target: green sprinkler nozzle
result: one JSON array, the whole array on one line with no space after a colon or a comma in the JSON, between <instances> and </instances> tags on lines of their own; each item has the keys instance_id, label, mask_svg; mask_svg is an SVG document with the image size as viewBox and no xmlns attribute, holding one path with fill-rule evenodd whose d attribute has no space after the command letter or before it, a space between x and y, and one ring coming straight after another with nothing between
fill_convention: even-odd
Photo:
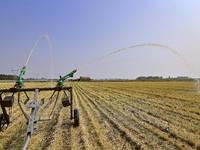
<instances>
[{"instance_id":1,"label":"green sprinkler nozzle","mask_svg":"<svg viewBox=\"0 0 200 150\"><path fill-rule=\"evenodd\" d=\"M26 71L26 67L24 66L23 66L20 73L18 80L16 82L15 87L20 88L24 87L23 86L23 75L24 75Z\"/></svg>"},{"instance_id":2,"label":"green sprinkler nozzle","mask_svg":"<svg viewBox=\"0 0 200 150\"><path fill-rule=\"evenodd\" d=\"M57 86L62 87L65 79L72 77L73 77L75 72L77 72L76 68L75 70L74 70L63 77L62 76L58 76L61 78L57 81Z\"/></svg>"}]
</instances>

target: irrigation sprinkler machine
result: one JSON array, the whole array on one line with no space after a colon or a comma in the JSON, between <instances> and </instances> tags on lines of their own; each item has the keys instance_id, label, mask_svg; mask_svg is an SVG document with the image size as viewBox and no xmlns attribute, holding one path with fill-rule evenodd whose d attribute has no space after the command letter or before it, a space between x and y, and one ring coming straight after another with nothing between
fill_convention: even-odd
<instances>
[{"instance_id":1,"label":"irrigation sprinkler machine","mask_svg":"<svg viewBox=\"0 0 200 150\"><path fill-rule=\"evenodd\" d=\"M54 111L56 105L58 101L60 92L64 92L63 93L62 103L63 107L70 107L70 119L75 121L74 122L74 127L79 126L79 114L78 109L73 109L73 100L72 87L65 87L64 85L64 81L69 78L72 77L77 70L74 70L66 75L62 77L60 75L60 77L57 81L57 85L54 87L50 87L44 88L40 87L34 88L25 88L23 82L23 75L25 74L26 70L26 66L23 66L20 73L19 77L14 86L8 89L0 89L0 103L3 114L0 114L0 131L4 130L8 127L11 122L12 110L14 102L14 95L17 94L17 101L22 113L26 119L27 129L27 135L26 139L22 148L24 150L26 149L33 133L36 125L38 121L43 121L50 120ZM51 111L50 115L48 118L44 118L37 116L36 115L36 114L40 107L44 104L45 100L54 101L52 110ZM41 91L52 91L51 97L46 99L42 98L39 102L38 100L38 96ZM33 100L30 100L29 95L31 91L34 96ZM30 114L28 114L26 110L30 109ZM22 98L22 94L23 94L25 98L23 101Z\"/></svg>"}]
</instances>

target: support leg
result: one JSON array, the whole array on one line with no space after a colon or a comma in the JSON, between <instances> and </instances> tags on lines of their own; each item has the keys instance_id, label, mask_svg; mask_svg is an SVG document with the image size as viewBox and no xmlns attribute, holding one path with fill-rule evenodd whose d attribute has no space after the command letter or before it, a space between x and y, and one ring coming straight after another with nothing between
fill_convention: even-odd
<instances>
[{"instance_id":1,"label":"support leg","mask_svg":"<svg viewBox=\"0 0 200 150\"><path fill-rule=\"evenodd\" d=\"M21 110L23 114L27 120L29 119L28 115L22 105L20 101L20 92L18 92L18 103Z\"/></svg>"},{"instance_id":2,"label":"support leg","mask_svg":"<svg viewBox=\"0 0 200 150\"><path fill-rule=\"evenodd\" d=\"M25 105L30 99L27 93L24 91L25 94L27 98L24 103Z\"/></svg>"},{"instance_id":3,"label":"support leg","mask_svg":"<svg viewBox=\"0 0 200 150\"><path fill-rule=\"evenodd\" d=\"M52 94L50 98L51 100L54 95L56 91L54 90L53 94Z\"/></svg>"},{"instance_id":4,"label":"support leg","mask_svg":"<svg viewBox=\"0 0 200 150\"><path fill-rule=\"evenodd\" d=\"M58 91L56 99L53 107L50 114L50 118L52 115L54 110L58 100L60 91Z\"/></svg>"},{"instance_id":5,"label":"support leg","mask_svg":"<svg viewBox=\"0 0 200 150\"><path fill-rule=\"evenodd\" d=\"M70 107L71 117L71 121L73 118L73 98L72 87L70 90L70 99L71 103Z\"/></svg>"}]
</instances>

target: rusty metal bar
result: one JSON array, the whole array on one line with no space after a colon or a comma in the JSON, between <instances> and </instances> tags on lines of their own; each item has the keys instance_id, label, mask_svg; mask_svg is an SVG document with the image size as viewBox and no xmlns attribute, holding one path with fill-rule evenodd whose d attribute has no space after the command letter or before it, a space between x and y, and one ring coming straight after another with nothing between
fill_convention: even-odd
<instances>
[{"instance_id":1,"label":"rusty metal bar","mask_svg":"<svg viewBox=\"0 0 200 150\"><path fill-rule=\"evenodd\" d=\"M49 87L51 88L47 87L46 88L14 88L4 89L0 89L0 92L11 92L15 93L19 92L23 92L36 91L34 90L38 89L39 93L41 91L54 91L52 90L57 91L65 90L69 90L73 87Z\"/></svg>"}]
</instances>

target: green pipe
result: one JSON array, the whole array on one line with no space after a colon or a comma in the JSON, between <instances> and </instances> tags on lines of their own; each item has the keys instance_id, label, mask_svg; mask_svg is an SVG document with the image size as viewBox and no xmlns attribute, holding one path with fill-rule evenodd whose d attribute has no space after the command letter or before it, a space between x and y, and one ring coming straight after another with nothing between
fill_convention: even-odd
<instances>
[{"instance_id":1,"label":"green pipe","mask_svg":"<svg viewBox=\"0 0 200 150\"><path fill-rule=\"evenodd\" d=\"M20 88L24 87L23 86L23 75L24 75L26 71L26 67L24 66L23 66L20 73L18 80L16 82L15 87Z\"/></svg>"},{"instance_id":2,"label":"green pipe","mask_svg":"<svg viewBox=\"0 0 200 150\"><path fill-rule=\"evenodd\" d=\"M65 79L72 77L73 77L75 72L77 72L76 68L75 70L74 70L63 77L62 76L58 76L61 78L57 81L57 86L62 87Z\"/></svg>"}]
</instances>

